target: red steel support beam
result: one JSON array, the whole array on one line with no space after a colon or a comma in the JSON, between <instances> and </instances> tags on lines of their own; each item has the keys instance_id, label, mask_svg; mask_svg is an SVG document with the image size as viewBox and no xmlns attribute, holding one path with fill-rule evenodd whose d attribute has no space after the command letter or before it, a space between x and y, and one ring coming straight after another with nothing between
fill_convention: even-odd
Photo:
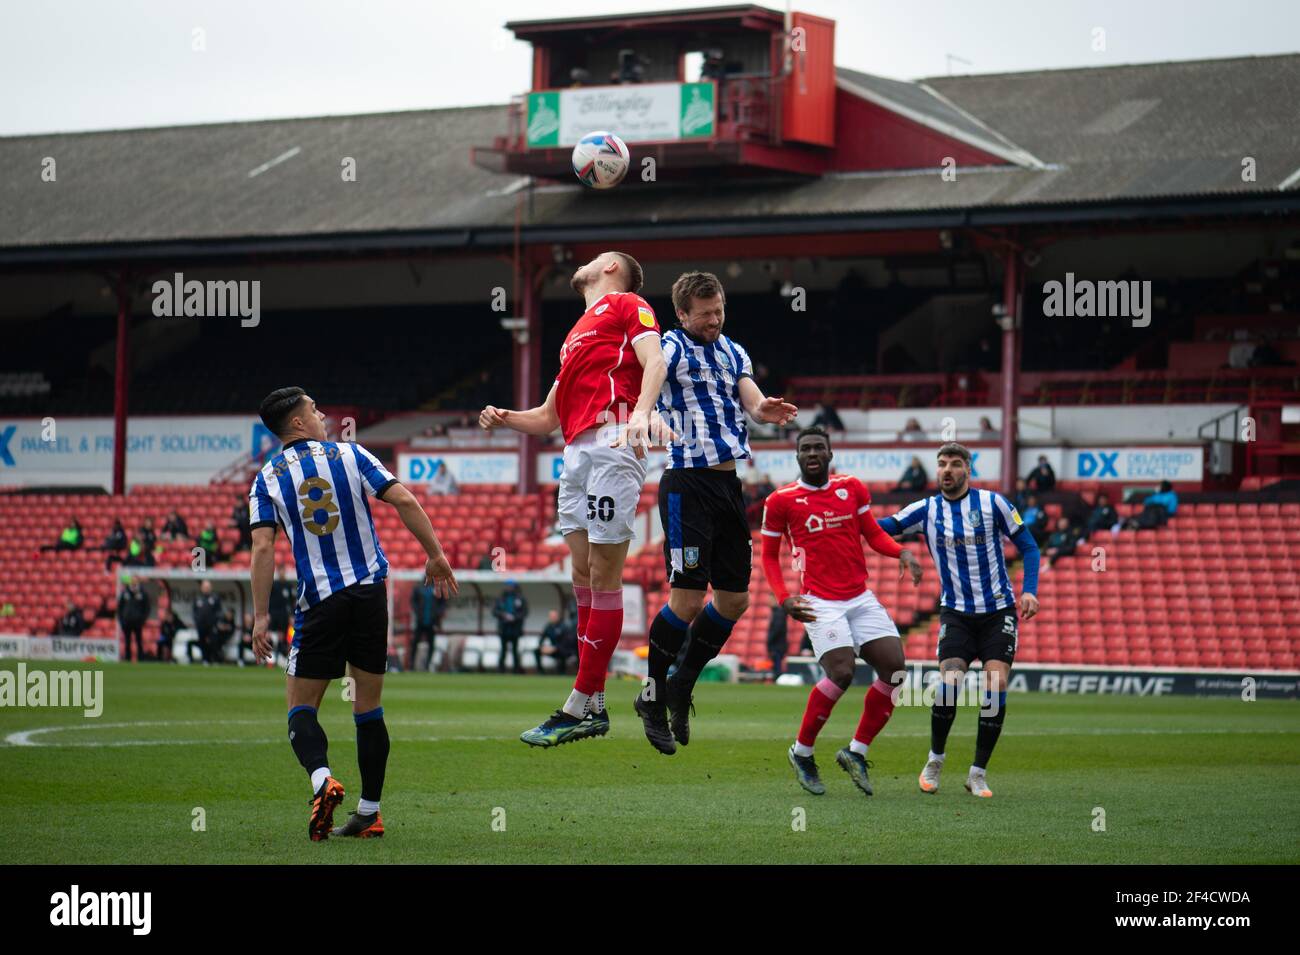
<instances>
[{"instance_id":1,"label":"red steel support beam","mask_svg":"<svg viewBox=\"0 0 1300 955\"><path fill-rule=\"evenodd\" d=\"M1009 495L1014 492L1017 470L1017 447L1019 384L1019 372L1022 288L1024 279L1020 248L1014 242L1004 250L1004 280L1002 328L1002 383L1001 412L1002 416L1001 445L1002 466L1001 487L1003 493Z\"/></svg>"}]
</instances>

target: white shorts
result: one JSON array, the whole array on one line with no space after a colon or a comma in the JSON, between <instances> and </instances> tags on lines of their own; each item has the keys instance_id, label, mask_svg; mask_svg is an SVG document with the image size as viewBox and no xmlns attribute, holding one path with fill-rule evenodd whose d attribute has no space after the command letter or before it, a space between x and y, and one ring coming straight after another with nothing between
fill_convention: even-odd
<instances>
[{"instance_id":1,"label":"white shorts","mask_svg":"<svg viewBox=\"0 0 1300 955\"><path fill-rule=\"evenodd\" d=\"M593 427L575 437L563 451L563 470L559 480L557 512L560 533L565 535L577 530L585 530L591 543L621 543L634 538L633 524L647 473L647 459L638 459L632 447L612 448L608 446L616 433L615 429Z\"/></svg>"},{"instance_id":2,"label":"white shorts","mask_svg":"<svg viewBox=\"0 0 1300 955\"><path fill-rule=\"evenodd\" d=\"M841 601L829 600L809 594L803 595L817 619L804 625L818 660L829 650L840 647L852 648L856 655L865 643L885 637L899 637L899 631L887 612L869 589L856 598Z\"/></svg>"}]
</instances>

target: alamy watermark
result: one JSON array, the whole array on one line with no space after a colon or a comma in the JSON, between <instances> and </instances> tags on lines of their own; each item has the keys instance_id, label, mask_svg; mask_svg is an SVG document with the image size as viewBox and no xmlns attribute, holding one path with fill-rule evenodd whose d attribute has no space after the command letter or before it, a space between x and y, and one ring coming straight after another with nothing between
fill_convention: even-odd
<instances>
[{"instance_id":1,"label":"alamy watermark","mask_svg":"<svg viewBox=\"0 0 1300 955\"><path fill-rule=\"evenodd\" d=\"M1043 314L1047 317L1120 317L1132 319L1132 327L1144 328L1150 325L1152 301L1151 281L1127 280L1108 281L1076 280L1073 272L1066 272L1064 283L1054 280L1043 283Z\"/></svg>"},{"instance_id":2,"label":"alamy watermark","mask_svg":"<svg viewBox=\"0 0 1300 955\"><path fill-rule=\"evenodd\" d=\"M34 669L29 672L25 663L19 661L16 670L0 670L0 707L56 707L81 708L87 718L97 718L103 713L103 670L56 670Z\"/></svg>"},{"instance_id":3,"label":"alamy watermark","mask_svg":"<svg viewBox=\"0 0 1300 955\"><path fill-rule=\"evenodd\" d=\"M260 280L216 281L185 280L183 273L177 272L171 280L161 279L152 284L154 296L152 311L156 317L240 317L242 328L256 327L260 322Z\"/></svg>"}]
</instances>

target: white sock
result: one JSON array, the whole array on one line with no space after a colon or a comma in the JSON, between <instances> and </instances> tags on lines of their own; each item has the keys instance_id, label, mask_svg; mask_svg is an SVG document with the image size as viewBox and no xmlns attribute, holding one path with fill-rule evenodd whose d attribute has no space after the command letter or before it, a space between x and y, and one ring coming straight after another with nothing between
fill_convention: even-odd
<instances>
[{"instance_id":1,"label":"white sock","mask_svg":"<svg viewBox=\"0 0 1300 955\"><path fill-rule=\"evenodd\" d=\"M796 755L802 757L808 757L813 755L815 749L811 746L806 746L796 740L793 746L793 750Z\"/></svg>"},{"instance_id":2,"label":"white sock","mask_svg":"<svg viewBox=\"0 0 1300 955\"><path fill-rule=\"evenodd\" d=\"M969 776L984 775L986 771L984 768L976 767L972 765L969 771Z\"/></svg>"},{"instance_id":3,"label":"white sock","mask_svg":"<svg viewBox=\"0 0 1300 955\"><path fill-rule=\"evenodd\" d=\"M328 767L321 767L311 773L311 783L313 795L319 791L323 783L331 774Z\"/></svg>"},{"instance_id":4,"label":"white sock","mask_svg":"<svg viewBox=\"0 0 1300 955\"><path fill-rule=\"evenodd\" d=\"M358 805L357 813L361 815L369 815L379 813L380 801L371 801L364 799L360 799Z\"/></svg>"},{"instance_id":5,"label":"white sock","mask_svg":"<svg viewBox=\"0 0 1300 955\"><path fill-rule=\"evenodd\" d=\"M865 757L868 752L868 744L861 742L854 738L850 743L849 749L850 747L851 752L856 753Z\"/></svg>"},{"instance_id":6,"label":"white sock","mask_svg":"<svg viewBox=\"0 0 1300 955\"><path fill-rule=\"evenodd\" d=\"M928 759L931 761L936 761L942 764L945 758L945 754L938 754L931 750L929 753Z\"/></svg>"},{"instance_id":7,"label":"white sock","mask_svg":"<svg viewBox=\"0 0 1300 955\"><path fill-rule=\"evenodd\" d=\"M605 708L605 695L604 691L599 691L591 696L590 712L595 713L602 712Z\"/></svg>"},{"instance_id":8,"label":"white sock","mask_svg":"<svg viewBox=\"0 0 1300 955\"><path fill-rule=\"evenodd\" d=\"M568 699L562 708L563 712L578 719L583 719L590 706L591 700L591 696L581 693L575 689L571 693Z\"/></svg>"}]
</instances>

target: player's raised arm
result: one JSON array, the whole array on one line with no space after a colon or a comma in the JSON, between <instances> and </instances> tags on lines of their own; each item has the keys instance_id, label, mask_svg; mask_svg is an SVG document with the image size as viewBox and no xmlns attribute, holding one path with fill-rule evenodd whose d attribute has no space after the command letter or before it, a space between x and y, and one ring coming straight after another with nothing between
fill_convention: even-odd
<instances>
[{"instance_id":1,"label":"player's raised arm","mask_svg":"<svg viewBox=\"0 0 1300 955\"><path fill-rule=\"evenodd\" d=\"M402 484L394 482L376 496L396 509L404 525L420 543L426 554L424 586L433 586L436 596L446 599L458 594L458 583L426 513L416 497Z\"/></svg>"},{"instance_id":2,"label":"player's raised arm","mask_svg":"<svg viewBox=\"0 0 1300 955\"><path fill-rule=\"evenodd\" d=\"M738 387L742 405L750 418L756 422L783 425L787 424L797 416L798 408L780 397L766 397L751 376L745 374L739 380Z\"/></svg>"},{"instance_id":3,"label":"player's raised arm","mask_svg":"<svg viewBox=\"0 0 1300 955\"><path fill-rule=\"evenodd\" d=\"M521 433L543 436L554 432L560 425L555 399L558 382L552 386L542 406L522 411L499 408L489 405L482 410L479 417L479 425L485 430L490 431L502 426Z\"/></svg>"}]
</instances>

